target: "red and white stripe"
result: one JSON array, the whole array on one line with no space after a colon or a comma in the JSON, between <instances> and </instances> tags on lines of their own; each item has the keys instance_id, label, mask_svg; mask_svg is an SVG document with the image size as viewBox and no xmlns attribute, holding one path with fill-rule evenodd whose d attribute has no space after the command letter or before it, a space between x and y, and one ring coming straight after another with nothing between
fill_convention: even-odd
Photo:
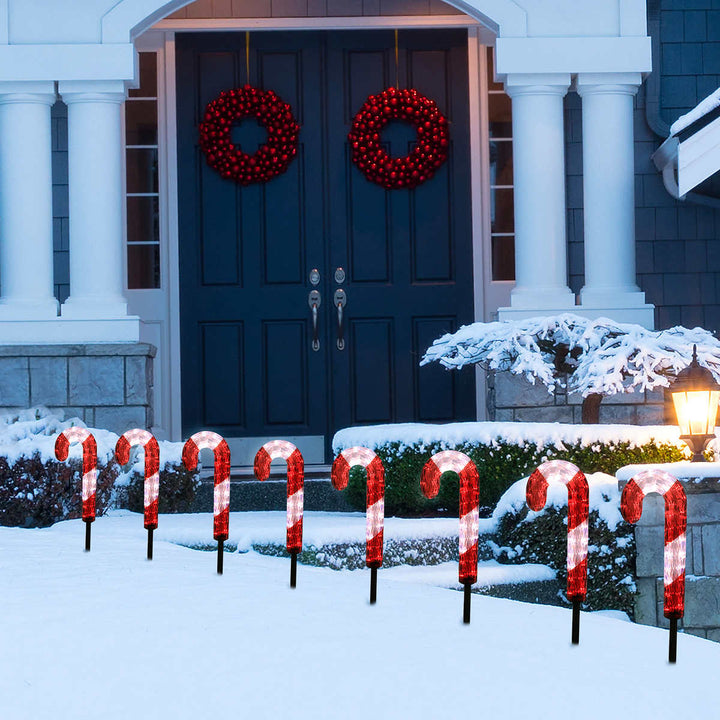
<instances>
[{"instance_id":1,"label":"red and white stripe","mask_svg":"<svg viewBox=\"0 0 720 720\"><path fill-rule=\"evenodd\" d=\"M563 460L553 460L541 464L531 475L526 486L526 497L528 506L535 511L539 511L545 506L549 482L559 482L567 487L568 498L567 569L568 573L567 588L567 596L569 600L584 600L587 593L588 520L589 514L589 491L586 477L574 464Z\"/></svg>"},{"instance_id":2,"label":"red and white stripe","mask_svg":"<svg viewBox=\"0 0 720 720\"><path fill-rule=\"evenodd\" d=\"M300 552L302 548L303 516L304 498L304 461L302 455L296 446L285 440L274 440L267 443L257 452L254 462L254 472L258 480L264 481L269 477L271 461L275 459L284 459L287 463L287 533L286 542L288 552Z\"/></svg>"},{"instance_id":3,"label":"red and white stripe","mask_svg":"<svg viewBox=\"0 0 720 720\"><path fill-rule=\"evenodd\" d=\"M335 460L332 467L331 475L332 485L340 491L348 485L349 471L352 466L360 466L366 469L367 479L366 510L366 566L378 568L382 565L383 557L384 515L384 468L380 459L372 450L362 447L351 447L342 451Z\"/></svg>"},{"instance_id":4,"label":"red and white stripe","mask_svg":"<svg viewBox=\"0 0 720 720\"><path fill-rule=\"evenodd\" d=\"M193 434L183 448L182 458L187 469L192 471L196 468L200 449L211 449L214 454L214 539L218 541L224 541L228 539L229 533L230 466L230 450L225 440L219 435L210 431L203 431Z\"/></svg>"},{"instance_id":5,"label":"red and white stripe","mask_svg":"<svg viewBox=\"0 0 720 720\"><path fill-rule=\"evenodd\" d=\"M144 473L144 528L149 529L154 529L158 527L159 481L159 449L158 442L151 433L143 429L136 428L125 432L118 440L115 451L116 457L120 465L125 465L129 462L131 446L139 445L143 447L145 460Z\"/></svg>"},{"instance_id":6,"label":"red and white stripe","mask_svg":"<svg viewBox=\"0 0 720 720\"><path fill-rule=\"evenodd\" d=\"M675 477L660 469L649 469L639 473L630 480L623 490L621 500L621 510L624 518L631 523L637 522L641 516L644 497L652 491L664 496L665 506L664 571L664 616L670 618L681 618L684 613L687 508L686 494L680 482Z\"/></svg>"},{"instance_id":7,"label":"red and white stripe","mask_svg":"<svg viewBox=\"0 0 720 720\"><path fill-rule=\"evenodd\" d=\"M430 499L438 494L441 474L452 471L460 477L460 503L459 518L460 522L459 541L459 579L461 583L474 583L477 579L479 521L479 480L476 466L468 456L461 452L449 450L437 453L428 460L423 468L421 479L421 488L426 497Z\"/></svg>"},{"instance_id":8,"label":"red and white stripe","mask_svg":"<svg viewBox=\"0 0 720 720\"><path fill-rule=\"evenodd\" d=\"M82 520L90 522L95 520L96 506L97 460L97 445L94 437L88 430L77 427L71 427L61 432L55 442L55 453L58 460L64 461L68 458L70 444L81 443L83 447L82 505Z\"/></svg>"}]
</instances>

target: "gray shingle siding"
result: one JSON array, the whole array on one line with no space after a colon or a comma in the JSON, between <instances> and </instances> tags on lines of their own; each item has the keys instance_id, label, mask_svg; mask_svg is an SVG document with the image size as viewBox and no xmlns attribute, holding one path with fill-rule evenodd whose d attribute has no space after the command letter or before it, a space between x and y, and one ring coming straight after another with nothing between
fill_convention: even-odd
<instances>
[{"instance_id":1,"label":"gray shingle siding","mask_svg":"<svg viewBox=\"0 0 720 720\"><path fill-rule=\"evenodd\" d=\"M691 326L701 325L716 332L720 329L720 199L716 207L674 200L665 189L661 177L649 158L666 138L652 130L648 121L646 102L654 84L645 82L636 96L634 115L636 191L636 258L638 282L648 301L656 305L656 321L658 329L680 324ZM659 114L656 125L668 125L720 86L720 0L649 0L649 33L656 33L653 62L658 97L654 98ZM582 284L582 252L582 227L578 222L576 206L577 183L582 181L582 169L578 170L575 157L582 130L580 98L571 92L565 102L568 196L569 282L573 291L578 292Z\"/></svg>"}]
</instances>

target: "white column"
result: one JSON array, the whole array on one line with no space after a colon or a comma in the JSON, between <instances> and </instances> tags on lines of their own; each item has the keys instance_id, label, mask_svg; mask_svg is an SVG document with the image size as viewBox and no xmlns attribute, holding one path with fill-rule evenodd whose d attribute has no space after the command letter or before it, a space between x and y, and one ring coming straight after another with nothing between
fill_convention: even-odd
<instances>
[{"instance_id":1,"label":"white column","mask_svg":"<svg viewBox=\"0 0 720 720\"><path fill-rule=\"evenodd\" d=\"M121 111L125 96L123 82L60 82L60 93L68 107L70 295L61 308L62 316L71 319L114 319L127 317L127 303L124 293L122 153L124 147L122 134Z\"/></svg>"},{"instance_id":2,"label":"white column","mask_svg":"<svg viewBox=\"0 0 720 720\"><path fill-rule=\"evenodd\" d=\"M646 305L644 295L636 284L635 252L633 98L642 80L640 73L616 73L612 74L579 74L577 80L577 90L582 98L584 227L585 284L581 292L582 308L602 310L619 320L631 320L652 325L652 306Z\"/></svg>"},{"instance_id":3,"label":"white column","mask_svg":"<svg viewBox=\"0 0 720 720\"><path fill-rule=\"evenodd\" d=\"M575 305L575 299L567 284L567 257L563 99L569 87L570 77L564 74L543 75L508 75L505 87L512 104L516 285L511 294L511 308L500 309L500 318L518 315L517 310L524 316L551 311L565 310Z\"/></svg>"},{"instance_id":4,"label":"white column","mask_svg":"<svg viewBox=\"0 0 720 720\"><path fill-rule=\"evenodd\" d=\"M50 109L56 99L54 82L11 83L0 83L0 281L2 292L0 299L0 321L19 321L56 318L58 308L53 289L53 270L51 132Z\"/></svg>"}]
</instances>

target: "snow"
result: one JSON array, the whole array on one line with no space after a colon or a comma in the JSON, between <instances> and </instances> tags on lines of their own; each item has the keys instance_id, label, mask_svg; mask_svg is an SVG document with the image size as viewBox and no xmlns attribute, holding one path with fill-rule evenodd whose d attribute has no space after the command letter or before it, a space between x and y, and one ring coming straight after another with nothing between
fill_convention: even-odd
<instances>
[{"instance_id":1,"label":"snow","mask_svg":"<svg viewBox=\"0 0 720 720\"><path fill-rule=\"evenodd\" d=\"M55 442L59 433L72 426L87 428L94 436L97 446L97 456L100 464L106 464L114 459L115 447L119 438L118 434L99 428L90 428L80 419L75 417L64 420L43 406L0 415L0 456L7 458L8 464L13 464L23 457L30 458L37 453L43 463L56 460L55 451ZM168 465L182 465L183 442L158 441L162 470ZM134 472L144 476L144 462L141 448L132 448L131 453L131 462L124 473L119 474L115 484L119 485L128 484ZM74 442L69 449L69 459L82 460L82 445Z\"/></svg>"},{"instance_id":2,"label":"snow","mask_svg":"<svg viewBox=\"0 0 720 720\"><path fill-rule=\"evenodd\" d=\"M663 470L678 479L686 479L699 480L708 478L713 479L720 479L720 463L716 462L677 462L673 463L639 464L625 466L619 469L616 474L618 481L624 482L628 481L638 473L645 470L656 469Z\"/></svg>"},{"instance_id":3,"label":"snow","mask_svg":"<svg viewBox=\"0 0 720 720\"><path fill-rule=\"evenodd\" d=\"M615 530L622 518L620 510L620 493L618 489L618 481L616 477L600 472L586 475L589 492L589 511L597 510L601 519L605 522L611 531ZM523 478L512 485L501 497L486 527L483 532L493 532L502 516L510 512L517 513L526 506L526 488L528 478ZM568 492L566 487L559 483L548 483L547 498L544 507L553 506L559 508L567 507L568 501ZM525 522L530 522L543 513L544 509L539 511L529 511Z\"/></svg>"},{"instance_id":4,"label":"snow","mask_svg":"<svg viewBox=\"0 0 720 720\"><path fill-rule=\"evenodd\" d=\"M540 448L550 444L561 447L563 443L579 443L584 446L590 446L594 444L627 441L634 447L654 441L681 445L678 426L635 426L615 424L601 425L580 425L555 423L506 422L465 422L438 425L434 424L404 423L345 428L335 434L332 445L335 454L348 447L359 446L374 449L392 443L399 443L401 452L406 448L417 446L421 451L424 447L438 443L444 448L455 448L465 443L487 445L502 439L511 444L535 443Z\"/></svg>"},{"instance_id":5,"label":"snow","mask_svg":"<svg viewBox=\"0 0 720 720\"><path fill-rule=\"evenodd\" d=\"M510 720L532 717L600 719L625 717L661 720L686 716L690 707L695 718L717 717L715 677L720 660L720 645L680 633L677 665L667 664L668 631L621 622L612 614L582 614L579 646L570 646L570 610L473 595L471 625L461 624L462 594L434 586L445 569L405 568L379 572L377 605L368 605L369 572L299 567L297 589L288 588L288 559L234 553L225 555L225 575L215 575L215 557L158 539L153 562L144 560L145 536L140 515L125 514L98 519L93 527L93 551L84 554L82 522L70 520L40 531L0 527L0 572L2 576L2 642L0 646L0 712L3 720L115 720L161 718L180 720L216 717L368 720L390 718L460 718L473 714ZM232 517L231 528L243 526L244 518ZM209 535L213 524L209 513L203 518ZM170 516L160 517L160 528L170 527Z\"/></svg>"},{"instance_id":6,"label":"snow","mask_svg":"<svg viewBox=\"0 0 720 720\"><path fill-rule=\"evenodd\" d=\"M555 316L509 321L471 324L436 339L421 360L421 365L436 361L449 369L459 369L469 364L479 363L490 370L507 371L523 376L533 385L537 379L545 385L550 393L566 384L562 374L557 372L554 362L561 360L568 374L567 385L569 392L576 392L585 397L591 394L611 395L630 392L641 392L669 386L672 379L690 363L693 345L697 346L698 362L712 372L716 380L720 380L720 342L708 331L701 328L688 329L680 326L660 331L650 331L636 324L618 323L606 318L590 319L568 313ZM563 348L567 353L557 354Z\"/></svg>"},{"instance_id":7,"label":"snow","mask_svg":"<svg viewBox=\"0 0 720 720\"><path fill-rule=\"evenodd\" d=\"M676 135L689 126L713 110L720 105L720 88L719 88L705 98L695 107L691 111L679 117L670 127L670 136Z\"/></svg>"}]
</instances>

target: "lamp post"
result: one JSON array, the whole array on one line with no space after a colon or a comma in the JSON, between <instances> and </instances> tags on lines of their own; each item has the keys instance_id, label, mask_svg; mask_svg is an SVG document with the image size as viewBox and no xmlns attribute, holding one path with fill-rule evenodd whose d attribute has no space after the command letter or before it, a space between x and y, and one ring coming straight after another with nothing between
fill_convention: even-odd
<instances>
[{"instance_id":1,"label":"lamp post","mask_svg":"<svg viewBox=\"0 0 720 720\"><path fill-rule=\"evenodd\" d=\"M693 356L690 365L680 372L671 387L671 393L681 434L680 439L684 440L693 454L692 462L700 462L704 460L703 452L709 441L715 437L714 429L720 396L720 387L709 370L700 366L697 360L696 346L693 346Z\"/></svg>"}]
</instances>

